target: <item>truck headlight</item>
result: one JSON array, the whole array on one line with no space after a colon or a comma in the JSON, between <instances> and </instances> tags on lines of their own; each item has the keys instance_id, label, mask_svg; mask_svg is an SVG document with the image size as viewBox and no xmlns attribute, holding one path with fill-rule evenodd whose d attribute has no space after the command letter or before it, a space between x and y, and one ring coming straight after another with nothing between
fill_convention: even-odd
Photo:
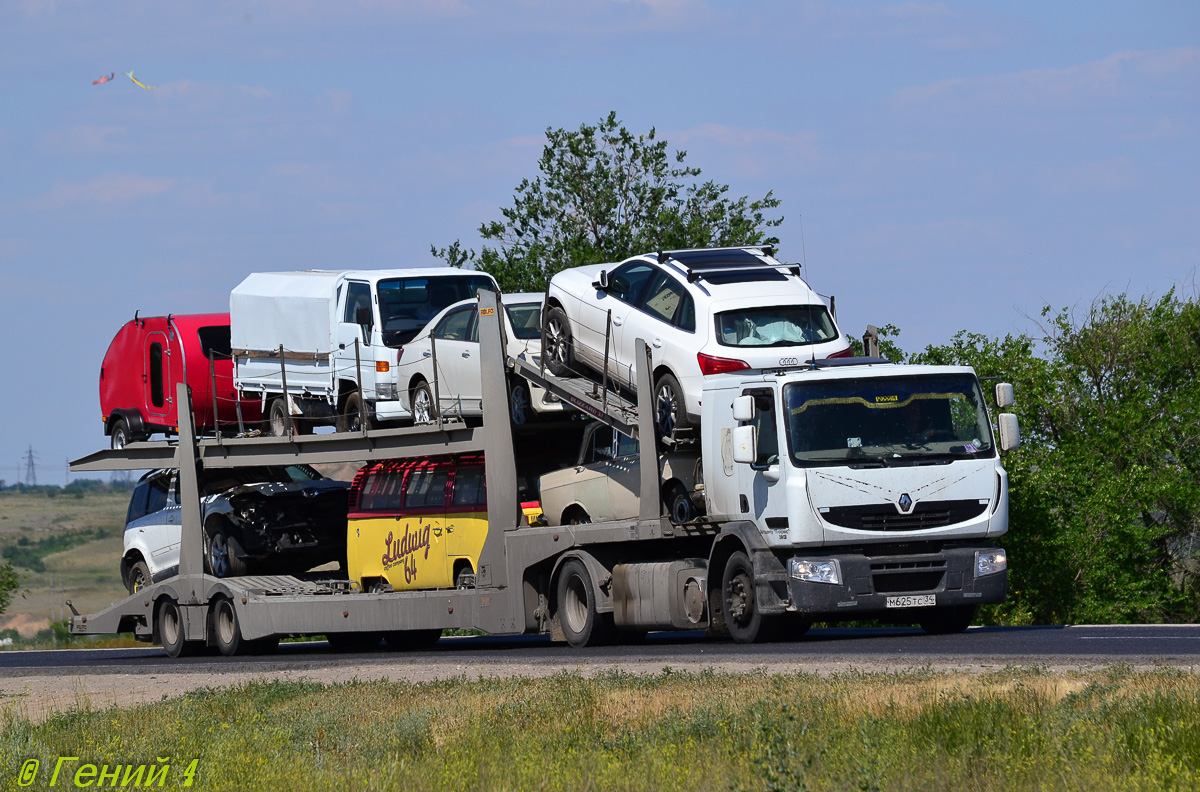
<instances>
[{"instance_id":1,"label":"truck headlight","mask_svg":"<svg viewBox=\"0 0 1200 792\"><path fill-rule=\"evenodd\" d=\"M789 563L789 573L792 578L804 581L840 585L842 581L839 561L835 559L818 560L812 559L792 558Z\"/></svg>"},{"instance_id":2,"label":"truck headlight","mask_svg":"<svg viewBox=\"0 0 1200 792\"><path fill-rule=\"evenodd\" d=\"M397 397L397 389L395 383L376 383L376 397L380 400L395 400Z\"/></svg>"},{"instance_id":3,"label":"truck headlight","mask_svg":"<svg viewBox=\"0 0 1200 792\"><path fill-rule=\"evenodd\" d=\"M976 551L975 556L975 577L977 578L1002 572L1007 569L1007 553L1002 549L985 551Z\"/></svg>"}]
</instances>

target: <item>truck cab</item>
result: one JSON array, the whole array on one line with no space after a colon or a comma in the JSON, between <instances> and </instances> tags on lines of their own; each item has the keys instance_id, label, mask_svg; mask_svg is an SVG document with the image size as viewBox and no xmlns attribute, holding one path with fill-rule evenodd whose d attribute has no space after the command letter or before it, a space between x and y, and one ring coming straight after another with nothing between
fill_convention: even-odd
<instances>
[{"instance_id":1,"label":"truck cab","mask_svg":"<svg viewBox=\"0 0 1200 792\"><path fill-rule=\"evenodd\" d=\"M885 618L892 609L921 608L919 622L931 632L964 630L979 604L1003 602L1006 592L1006 555L994 543L1008 527L1008 484L984 398L974 371L967 367L895 365L879 359L824 360L799 369L709 377L705 384L702 440L708 515L725 525L730 552L742 552L752 564L758 615L789 612L817 620ZM717 552L710 567L728 571L729 559Z\"/></svg>"}]
</instances>

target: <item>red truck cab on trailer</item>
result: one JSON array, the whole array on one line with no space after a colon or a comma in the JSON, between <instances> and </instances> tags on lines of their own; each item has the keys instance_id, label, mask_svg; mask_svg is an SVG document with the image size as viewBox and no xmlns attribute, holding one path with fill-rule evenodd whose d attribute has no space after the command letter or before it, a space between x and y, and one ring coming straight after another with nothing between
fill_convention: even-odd
<instances>
[{"instance_id":1,"label":"red truck cab on trailer","mask_svg":"<svg viewBox=\"0 0 1200 792\"><path fill-rule=\"evenodd\" d=\"M113 448L123 447L125 443L143 440L156 433L171 435L178 431L179 418L174 398L177 383L184 382L191 388L197 432L216 431L217 426L230 430L239 425L238 395L234 386L230 342L230 319L228 313L136 317L123 326L110 344L100 371L99 394L105 430ZM261 407L257 401L242 401L241 418L245 425L256 426L261 420ZM216 413L214 421L214 380L216 388Z\"/></svg>"}]
</instances>

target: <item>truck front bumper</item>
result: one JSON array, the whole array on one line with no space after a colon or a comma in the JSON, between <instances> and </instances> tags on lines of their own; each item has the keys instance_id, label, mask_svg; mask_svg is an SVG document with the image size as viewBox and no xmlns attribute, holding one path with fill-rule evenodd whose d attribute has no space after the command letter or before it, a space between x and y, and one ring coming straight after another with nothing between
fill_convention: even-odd
<instances>
[{"instance_id":1,"label":"truck front bumper","mask_svg":"<svg viewBox=\"0 0 1200 792\"><path fill-rule=\"evenodd\" d=\"M789 570L787 585L791 601L791 610L818 620L854 620L904 615L910 617L928 607L960 607L1004 602L1007 594L1007 569L982 576L976 576L976 552L996 551L995 546L987 545L948 547L935 552L898 555L875 553L872 549L828 554L801 552L793 554L794 558L837 562L838 582L818 582L797 579L791 575L790 559L785 560L785 569Z\"/></svg>"}]
</instances>

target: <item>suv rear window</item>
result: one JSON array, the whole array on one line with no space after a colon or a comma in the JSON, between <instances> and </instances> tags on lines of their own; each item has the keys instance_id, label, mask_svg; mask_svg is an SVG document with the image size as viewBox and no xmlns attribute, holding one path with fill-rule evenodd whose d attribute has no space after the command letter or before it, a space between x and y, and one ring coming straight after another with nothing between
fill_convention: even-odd
<instances>
[{"instance_id":1,"label":"suv rear window","mask_svg":"<svg viewBox=\"0 0 1200 792\"><path fill-rule=\"evenodd\" d=\"M717 342L723 346L742 347L774 347L821 343L834 340L838 337L838 333L825 305L785 305L770 307L755 307L721 312L716 315L715 327Z\"/></svg>"}]
</instances>

